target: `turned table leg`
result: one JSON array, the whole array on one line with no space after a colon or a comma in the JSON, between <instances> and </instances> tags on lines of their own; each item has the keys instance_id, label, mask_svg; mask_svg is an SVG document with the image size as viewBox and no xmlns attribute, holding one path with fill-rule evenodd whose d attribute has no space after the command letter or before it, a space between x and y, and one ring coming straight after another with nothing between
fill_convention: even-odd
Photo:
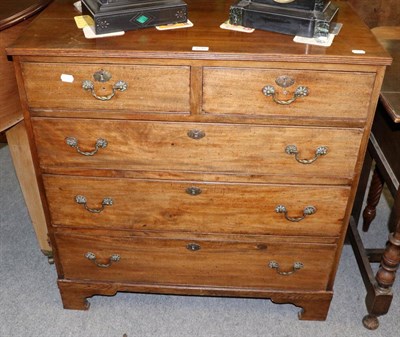
<instances>
[{"instance_id":1,"label":"turned table leg","mask_svg":"<svg viewBox=\"0 0 400 337\"><path fill-rule=\"evenodd\" d=\"M368 231L370 225L373 220L376 216L376 208L379 202L382 192L384 185L384 181L382 176L377 166L376 166L374 170L369 191L367 199L367 204L363 212L363 231Z\"/></svg>"},{"instance_id":2,"label":"turned table leg","mask_svg":"<svg viewBox=\"0 0 400 337\"><path fill-rule=\"evenodd\" d=\"M383 255L379 269L376 274L376 283L374 287L374 292L368 292L366 299L366 303L369 314L363 318L363 323L365 327L372 330L377 328L379 326L379 322L377 316L385 314L388 312L393 296L392 289L396 276L396 272L399 267L400 261L400 218L397 218L396 231L389 236L389 241ZM399 197L396 201L397 206L400 206Z\"/></svg>"}]
</instances>

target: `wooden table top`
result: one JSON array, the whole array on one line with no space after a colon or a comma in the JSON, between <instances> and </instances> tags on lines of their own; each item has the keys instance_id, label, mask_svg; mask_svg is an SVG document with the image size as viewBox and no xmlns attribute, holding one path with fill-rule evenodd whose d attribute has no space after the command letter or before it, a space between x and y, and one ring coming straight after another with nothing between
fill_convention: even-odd
<instances>
[{"instance_id":1,"label":"wooden table top","mask_svg":"<svg viewBox=\"0 0 400 337\"><path fill-rule=\"evenodd\" d=\"M343 23L343 28L330 47L325 47L293 42L293 36L259 30L249 34L221 29L220 25L229 18L229 10L232 0L187 0L189 18L195 24L192 28L161 31L151 28L129 31L124 36L96 39L86 39L81 29L77 28L73 17L81 14L73 7L74 0L56 0L40 15L40 19L33 22L28 31L8 50L9 55L68 56L101 58L108 57L184 59L194 59L262 61L309 62L372 65L387 65L391 63L391 57L376 40L370 30L344 1L335 1L339 8L338 22ZM193 46L209 47L209 51L192 51ZM365 54L355 54L352 50L364 50Z\"/></svg>"},{"instance_id":2,"label":"wooden table top","mask_svg":"<svg viewBox=\"0 0 400 337\"><path fill-rule=\"evenodd\" d=\"M393 58L393 62L391 66L387 67L381 91L381 94L380 98L387 111L395 123L400 123L400 26L387 26L383 27L378 27L371 30L374 33L378 40L390 54Z\"/></svg>"},{"instance_id":3,"label":"wooden table top","mask_svg":"<svg viewBox=\"0 0 400 337\"><path fill-rule=\"evenodd\" d=\"M18 123L23 119L18 93L18 89L16 84L13 65L7 58L5 48L16 40L19 35L25 30L36 13L37 13L50 3L53 0L2 0L0 3L0 71L2 83L0 87L0 132L8 129Z\"/></svg>"},{"instance_id":4,"label":"wooden table top","mask_svg":"<svg viewBox=\"0 0 400 337\"><path fill-rule=\"evenodd\" d=\"M38 12L50 3L53 0L2 0L0 3L0 31L7 28L12 26L22 21Z\"/></svg>"}]
</instances>

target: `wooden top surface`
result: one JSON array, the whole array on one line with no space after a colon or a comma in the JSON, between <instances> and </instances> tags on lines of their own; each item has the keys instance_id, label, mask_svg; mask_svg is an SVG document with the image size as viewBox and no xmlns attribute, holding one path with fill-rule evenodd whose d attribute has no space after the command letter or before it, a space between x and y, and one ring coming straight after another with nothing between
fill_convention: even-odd
<instances>
[{"instance_id":1,"label":"wooden top surface","mask_svg":"<svg viewBox=\"0 0 400 337\"><path fill-rule=\"evenodd\" d=\"M36 13L42 9L49 4L53 0L2 0L0 3L0 31L7 28L12 26L22 21Z\"/></svg>"},{"instance_id":2,"label":"wooden top surface","mask_svg":"<svg viewBox=\"0 0 400 337\"><path fill-rule=\"evenodd\" d=\"M384 47L390 54L393 58L393 64L387 68L381 90L381 100L394 122L400 123L400 26L390 27L377 27L372 30L375 35Z\"/></svg>"},{"instance_id":3,"label":"wooden top surface","mask_svg":"<svg viewBox=\"0 0 400 337\"><path fill-rule=\"evenodd\" d=\"M28 31L12 46L7 50L10 55L30 55L96 57L162 58L172 58L226 60L241 60L336 63L388 65L392 59L377 41L366 25L354 13L346 2L339 1L335 3L340 7L338 22L343 23L343 28L329 48L292 42L293 36L258 30L250 34L225 30L220 28L220 24L228 19L231 0L187 0L189 17L195 27L183 29L160 31L153 27L134 31L128 31L124 36L98 39L86 39L82 31L76 27L74 16L81 15L73 6L74 0L55 0L30 27ZM209 47L209 51L192 51L193 46ZM365 50L365 55L354 54L351 50Z\"/></svg>"}]
</instances>

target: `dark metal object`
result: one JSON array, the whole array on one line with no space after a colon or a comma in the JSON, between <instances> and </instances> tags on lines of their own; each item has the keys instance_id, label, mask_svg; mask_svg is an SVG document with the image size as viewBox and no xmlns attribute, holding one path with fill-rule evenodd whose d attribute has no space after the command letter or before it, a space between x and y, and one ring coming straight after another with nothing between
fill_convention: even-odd
<instances>
[{"instance_id":1,"label":"dark metal object","mask_svg":"<svg viewBox=\"0 0 400 337\"><path fill-rule=\"evenodd\" d=\"M197 140L202 138L205 137L205 132L201 130L195 129L191 130L190 129L187 133L188 137L193 138L191 139L195 139Z\"/></svg>"},{"instance_id":2,"label":"dark metal object","mask_svg":"<svg viewBox=\"0 0 400 337\"><path fill-rule=\"evenodd\" d=\"M275 89L272 85L266 85L262 90L263 94L268 97L271 96L274 102L281 105L288 105L294 102L297 98L309 96L309 91L308 87L304 86L298 86L295 90L293 94L292 98L285 100L278 99L276 95L277 91ZM285 90L295 84L295 80L293 77L286 75L281 75L274 80L276 84L283 89L282 91L286 96L289 92Z\"/></svg>"},{"instance_id":3,"label":"dark metal object","mask_svg":"<svg viewBox=\"0 0 400 337\"><path fill-rule=\"evenodd\" d=\"M200 188L196 187L190 187L186 189L186 193L190 195L194 196L198 195L202 193L202 190Z\"/></svg>"},{"instance_id":4,"label":"dark metal object","mask_svg":"<svg viewBox=\"0 0 400 337\"><path fill-rule=\"evenodd\" d=\"M288 276L293 274L304 267L304 264L301 262L295 262L291 271L281 271L280 268L279 263L276 261L270 261L268 265L269 268L274 269L275 269L278 274L284 276Z\"/></svg>"},{"instance_id":5,"label":"dark metal object","mask_svg":"<svg viewBox=\"0 0 400 337\"><path fill-rule=\"evenodd\" d=\"M308 96L309 92L308 88L304 86L300 86L296 88L295 92L293 93L293 97L287 100L281 100L276 97L276 91L274 87L270 85L266 85L262 90L263 94L268 97L271 96L274 102L281 105L288 105L294 102L297 98L302 97ZM285 85L287 85L286 82Z\"/></svg>"},{"instance_id":6,"label":"dark metal object","mask_svg":"<svg viewBox=\"0 0 400 337\"><path fill-rule=\"evenodd\" d=\"M85 156L92 156L96 154L99 150L101 148L106 148L108 144L107 140L102 138L97 139L95 145L95 149L91 151L83 151L79 148L78 144L78 140L74 137L66 137L65 139L65 143L71 147L76 149L77 152Z\"/></svg>"},{"instance_id":7,"label":"dark metal object","mask_svg":"<svg viewBox=\"0 0 400 337\"><path fill-rule=\"evenodd\" d=\"M191 243L187 245L186 248L191 251L197 251L201 249L201 246L197 244L193 243Z\"/></svg>"},{"instance_id":8,"label":"dark metal object","mask_svg":"<svg viewBox=\"0 0 400 337\"><path fill-rule=\"evenodd\" d=\"M76 197L75 195L75 202L79 204L83 205L86 210L92 213L100 213L104 210L105 206L112 206L113 204L113 199L109 197L107 197L102 200L101 207L99 208L89 208L87 205L87 199L85 196L81 195L77 195Z\"/></svg>"},{"instance_id":9,"label":"dark metal object","mask_svg":"<svg viewBox=\"0 0 400 337\"><path fill-rule=\"evenodd\" d=\"M314 162L321 156L325 156L328 152L328 148L325 146L320 146L315 150L315 154L313 158L309 159L300 159L299 156L299 152L296 145L289 145L285 147L285 152L290 155L294 155L297 162L301 163L302 164L310 164Z\"/></svg>"},{"instance_id":10,"label":"dark metal object","mask_svg":"<svg viewBox=\"0 0 400 337\"><path fill-rule=\"evenodd\" d=\"M283 88L287 88L291 86L295 83L295 79L292 77L285 75L283 75L276 78L275 83L279 86Z\"/></svg>"},{"instance_id":11,"label":"dark metal object","mask_svg":"<svg viewBox=\"0 0 400 337\"><path fill-rule=\"evenodd\" d=\"M288 212L285 206L283 205L278 205L277 207L276 205L275 212L278 213L283 213L285 216L286 220L293 222L298 222L306 218L306 216L309 216L315 214L317 210L316 207L312 206L308 206L303 209L303 216L301 217L292 217L288 216Z\"/></svg>"},{"instance_id":12,"label":"dark metal object","mask_svg":"<svg viewBox=\"0 0 400 337\"><path fill-rule=\"evenodd\" d=\"M95 91L95 87L93 82L89 80L84 80L82 83L82 88L87 91L91 92L92 96L99 100L103 101L107 101L114 97L117 90L122 92L128 89L128 84L124 81L120 80L115 83L112 87L112 92L109 94L105 96L101 96L97 95ZM111 73L107 71L102 69L103 70L96 71L93 75L94 80L97 82L104 83L109 81L112 77Z\"/></svg>"},{"instance_id":13,"label":"dark metal object","mask_svg":"<svg viewBox=\"0 0 400 337\"><path fill-rule=\"evenodd\" d=\"M105 96L101 96L97 95L95 91L93 82L89 80L84 80L82 83L82 88L87 91L91 92L92 96L99 100L103 101L107 101L114 97L117 90L122 92L126 90L128 86L126 82L122 81L117 81L112 87L112 92L109 94Z\"/></svg>"},{"instance_id":14,"label":"dark metal object","mask_svg":"<svg viewBox=\"0 0 400 337\"><path fill-rule=\"evenodd\" d=\"M326 6L329 5L330 1L328 0L252 0L252 2L259 3L261 3L269 5L278 6L282 8L288 8L305 10L312 11L323 11Z\"/></svg>"},{"instance_id":15,"label":"dark metal object","mask_svg":"<svg viewBox=\"0 0 400 337\"><path fill-rule=\"evenodd\" d=\"M105 70L99 70L93 74L93 79L94 77L95 81L104 83L105 82L109 81L112 77L111 73Z\"/></svg>"},{"instance_id":16,"label":"dark metal object","mask_svg":"<svg viewBox=\"0 0 400 337\"><path fill-rule=\"evenodd\" d=\"M187 15L187 4L181 0L161 0L157 1L117 0L112 1L94 0L82 0L82 14L91 16L95 23L95 30L96 34L102 34L120 31L134 30L161 25L186 22L188 18Z\"/></svg>"},{"instance_id":17,"label":"dark metal object","mask_svg":"<svg viewBox=\"0 0 400 337\"><path fill-rule=\"evenodd\" d=\"M335 20L339 8L330 2L322 11L314 10L307 10L285 7L281 5L273 5L247 0L239 0L231 6L229 20L231 24L236 25L291 35L295 35L305 37L313 37L321 39L328 37L331 25Z\"/></svg>"},{"instance_id":18,"label":"dark metal object","mask_svg":"<svg viewBox=\"0 0 400 337\"><path fill-rule=\"evenodd\" d=\"M97 262L96 259L97 259L95 254L91 252L87 252L84 257L91 261L98 267L103 268L107 268L111 266L113 262L117 262L121 259L120 255L116 254L111 255L109 259L109 262L105 264Z\"/></svg>"}]
</instances>

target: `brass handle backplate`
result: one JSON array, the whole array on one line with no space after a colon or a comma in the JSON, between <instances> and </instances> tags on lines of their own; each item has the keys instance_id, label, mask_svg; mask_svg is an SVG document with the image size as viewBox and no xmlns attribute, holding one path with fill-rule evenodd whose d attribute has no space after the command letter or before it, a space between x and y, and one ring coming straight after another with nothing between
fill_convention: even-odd
<instances>
[{"instance_id":1,"label":"brass handle backplate","mask_svg":"<svg viewBox=\"0 0 400 337\"><path fill-rule=\"evenodd\" d=\"M96 154L101 148L106 148L108 144L107 140L102 138L97 139L95 145L95 149L91 151L83 151L79 148L78 141L75 137L66 137L65 139L65 143L71 147L76 149L77 152L82 155L87 156L92 156Z\"/></svg>"},{"instance_id":2,"label":"brass handle backplate","mask_svg":"<svg viewBox=\"0 0 400 337\"><path fill-rule=\"evenodd\" d=\"M288 271L281 271L280 268L279 263L276 261L270 261L268 265L269 268L274 269L275 269L278 274L284 276L288 276L293 274L304 267L304 264L301 262L295 262L293 265L292 270Z\"/></svg>"},{"instance_id":3,"label":"brass handle backplate","mask_svg":"<svg viewBox=\"0 0 400 337\"><path fill-rule=\"evenodd\" d=\"M271 85L265 85L262 90L263 94L268 97L272 97L273 101L278 104L283 105L288 105L294 102L298 97L304 97L309 95L309 91L308 87L304 86L298 86L295 90L292 98L285 100L278 99L276 95L276 89ZM295 84L295 79L287 75L283 75L276 78L275 82L278 86L282 88L283 94L287 95L288 93L287 88ZM285 4L294 0L284 0Z\"/></svg>"},{"instance_id":4,"label":"brass handle backplate","mask_svg":"<svg viewBox=\"0 0 400 337\"><path fill-rule=\"evenodd\" d=\"M283 105L288 105L294 102L297 98L304 97L309 95L309 89L305 86L298 86L293 94L293 97L287 100L281 100L276 97L276 92L275 88L271 85L266 85L262 90L263 94L268 97L272 97L273 101L278 104Z\"/></svg>"},{"instance_id":5,"label":"brass handle backplate","mask_svg":"<svg viewBox=\"0 0 400 337\"><path fill-rule=\"evenodd\" d=\"M314 162L321 156L325 156L328 152L328 148L325 146L320 146L315 150L315 154L313 158L309 159L300 159L299 156L299 152L296 146L297 145L289 145L285 147L285 152L290 155L294 155L297 162L301 163L302 164L310 164Z\"/></svg>"},{"instance_id":6,"label":"brass handle backplate","mask_svg":"<svg viewBox=\"0 0 400 337\"><path fill-rule=\"evenodd\" d=\"M94 87L94 83L92 81L88 80L84 80L82 83L82 88L86 91L90 91L92 95L92 96L101 101L107 101L114 97L117 90L118 91L122 92L128 89L128 84L124 81L118 80L112 87L112 92L109 94L104 96L100 96L96 94ZM112 76L108 71L102 70L96 71L93 75L94 80L98 82L104 83L110 80Z\"/></svg>"},{"instance_id":7,"label":"brass handle backplate","mask_svg":"<svg viewBox=\"0 0 400 337\"><path fill-rule=\"evenodd\" d=\"M86 210L92 213L100 213L104 210L105 206L112 206L113 204L113 199L109 197L107 197L102 200L101 207L99 208L91 208L87 206L87 199L85 196L81 195L77 195L76 197L75 195L75 202L79 204L83 205Z\"/></svg>"},{"instance_id":8,"label":"brass handle backplate","mask_svg":"<svg viewBox=\"0 0 400 337\"><path fill-rule=\"evenodd\" d=\"M288 221L294 222L298 222L306 218L306 216L309 216L316 213L317 210L316 207L312 206L308 206L303 209L303 216L299 217L292 217L288 216L288 212L285 206L283 205L278 205L277 207L276 205L275 212L278 213L283 213L285 217Z\"/></svg>"},{"instance_id":9,"label":"brass handle backplate","mask_svg":"<svg viewBox=\"0 0 400 337\"><path fill-rule=\"evenodd\" d=\"M122 92L126 90L128 86L126 82L122 81L119 81L114 84L112 88L112 92L108 95L102 96L97 95L95 91L93 82L89 80L84 80L82 83L82 88L87 91L91 92L92 96L101 101L108 101L115 96L116 91L118 91Z\"/></svg>"},{"instance_id":10,"label":"brass handle backplate","mask_svg":"<svg viewBox=\"0 0 400 337\"><path fill-rule=\"evenodd\" d=\"M120 255L116 254L114 254L109 257L109 262L105 264L97 262L97 259L95 254L91 252L87 252L84 257L91 261L98 267L103 268L107 268L111 266L114 262L116 262L120 261L121 258Z\"/></svg>"}]
</instances>

